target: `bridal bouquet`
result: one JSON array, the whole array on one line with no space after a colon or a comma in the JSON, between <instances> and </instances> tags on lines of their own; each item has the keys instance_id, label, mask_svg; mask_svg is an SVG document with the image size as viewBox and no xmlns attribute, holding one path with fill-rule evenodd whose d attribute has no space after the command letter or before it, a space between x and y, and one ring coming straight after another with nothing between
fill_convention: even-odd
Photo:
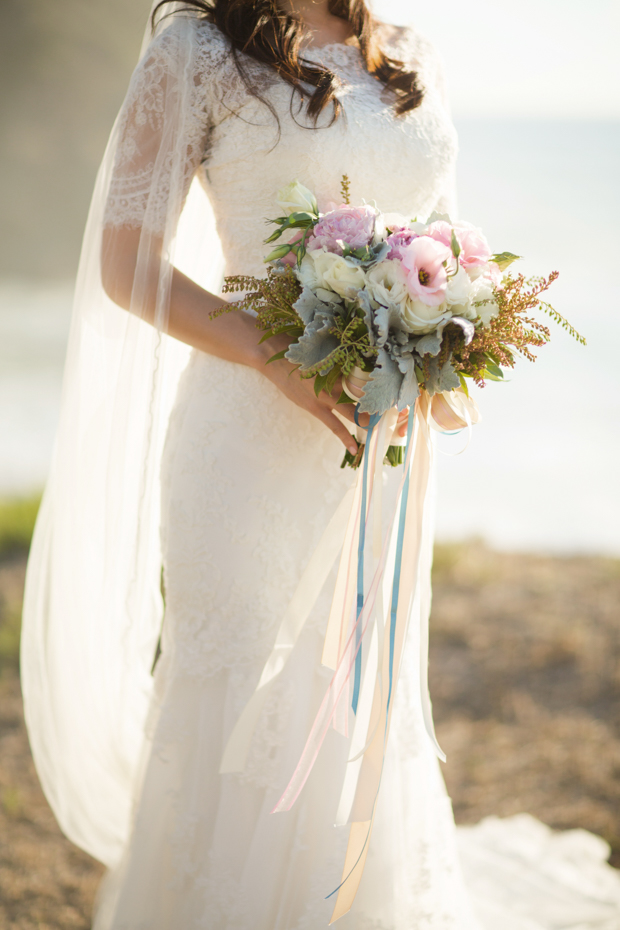
<instances>
[{"instance_id":1,"label":"bridal bouquet","mask_svg":"<svg viewBox=\"0 0 620 930\"><path fill-rule=\"evenodd\" d=\"M351 205L347 179L343 178L342 203L321 214L314 194L296 181L278 193L281 214L268 241L276 245L266 258L269 267L265 278L238 276L226 278L225 292L245 292L233 306L255 312L264 340L284 333L288 346L272 358L288 358L303 376L314 380L316 394L343 386L340 401L356 403L358 455L346 454L344 464L363 467L332 517L299 582L255 690L228 739L220 771L243 772L257 720L314 604L307 591L321 591L337 551L341 553L321 662L334 672L297 764L273 812L290 810L304 787L330 726L347 738L351 721L352 763L342 787L336 822L351 825L341 884L328 897L338 894L331 923L349 910L360 883L374 819L403 647L409 627L419 639L418 701L420 718L439 758L445 758L434 734L427 676L430 551L429 495L432 455L429 426L451 431L477 421L477 408L468 395L468 381L502 380L504 369L513 367L518 353L533 361L532 348L548 342L550 331L530 314L540 307L582 342L582 338L540 297L558 275L528 280L504 272L518 256L492 252L482 232L470 225L435 213L425 222L399 214L384 214L371 204ZM403 461L395 501L383 508L382 467L386 458L392 465ZM398 411L407 408L407 440L398 445ZM366 433L358 424L358 413L369 415Z\"/></svg>"},{"instance_id":2,"label":"bridal bouquet","mask_svg":"<svg viewBox=\"0 0 620 930\"><path fill-rule=\"evenodd\" d=\"M532 309L541 308L583 343L583 339L541 296L557 277L557 271L545 278L528 279L503 273L519 257L509 252L493 253L481 231L470 224L434 213L424 222L395 213L384 214L371 204L351 205L346 175L342 182L342 203L320 214L315 195L296 180L278 193L278 204L284 214L271 222L277 227L266 242L280 241L264 260L271 265L266 278L236 276L225 279L225 292L244 291L246 296L232 306L254 311L264 340L283 333L291 339L290 346L269 360L285 357L299 368L302 377L312 378L317 396L323 389L331 394L339 377L344 388L338 403L356 402L358 413L379 414L412 406L423 391L431 398L430 411L436 426L449 432L477 419L475 404L468 402L468 378L482 387L487 380L502 380L504 368L513 368L516 353L535 361L531 348L545 344L551 336L548 328L530 316ZM394 465L402 463L402 446L393 438L385 459ZM364 448L358 430L359 454L347 453L343 464L358 465Z\"/></svg>"}]
</instances>

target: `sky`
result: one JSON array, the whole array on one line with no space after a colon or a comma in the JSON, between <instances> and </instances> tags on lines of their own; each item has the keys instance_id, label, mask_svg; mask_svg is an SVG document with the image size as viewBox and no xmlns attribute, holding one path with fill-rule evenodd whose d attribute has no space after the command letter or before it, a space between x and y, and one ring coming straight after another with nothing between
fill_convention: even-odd
<instances>
[{"instance_id":1,"label":"sky","mask_svg":"<svg viewBox=\"0 0 620 930\"><path fill-rule=\"evenodd\" d=\"M500 0L446 0L434 3L415 0L374 0L373 6L380 18L398 23L411 22L432 40L443 54L446 64L454 116L458 118L509 117L572 119L620 119L620 56L618 52L620 33L620 3L616 0L522 0L517 4Z\"/></svg>"}]
</instances>

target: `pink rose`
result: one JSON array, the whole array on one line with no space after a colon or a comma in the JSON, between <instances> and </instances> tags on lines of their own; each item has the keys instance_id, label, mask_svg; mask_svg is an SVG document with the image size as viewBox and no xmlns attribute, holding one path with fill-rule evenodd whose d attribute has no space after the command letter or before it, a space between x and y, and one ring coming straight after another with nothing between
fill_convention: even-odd
<instances>
[{"instance_id":1,"label":"pink rose","mask_svg":"<svg viewBox=\"0 0 620 930\"><path fill-rule=\"evenodd\" d=\"M430 224L426 232L426 235L450 248L451 246L452 227L451 224L445 221L440 220ZM458 237L458 230L456 230Z\"/></svg>"},{"instance_id":2,"label":"pink rose","mask_svg":"<svg viewBox=\"0 0 620 930\"><path fill-rule=\"evenodd\" d=\"M402 250L402 264L406 272L408 290L412 297L429 306L438 306L444 301L447 284L447 273L444 264L451 256L450 249L442 243L428 236L424 235L416 238Z\"/></svg>"},{"instance_id":3,"label":"pink rose","mask_svg":"<svg viewBox=\"0 0 620 930\"><path fill-rule=\"evenodd\" d=\"M485 236L480 230L468 223L461 223L453 228L461 249L459 260L460 264L467 270L477 267L486 267L492 254ZM437 221L428 226L427 235L439 242L451 248L452 226L444 221Z\"/></svg>"},{"instance_id":4,"label":"pink rose","mask_svg":"<svg viewBox=\"0 0 620 930\"><path fill-rule=\"evenodd\" d=\"M389 244L390 250L387 256L388 261L393 259L402 260L403 249L411 243L419 235L409 228L399 228L393 230L391 234L387 236L385 241Z\"/></svg>"},{"instance_id":5,"label":"pink rose","mask_svg":"<svg viewBox=\"0 0 620 930\"><path fill-rule=\"evenodd\" d=\"M339 207L323 215L314 227L313 234L308 237L307 244L309 250L317 250L323 247L328 251L342 256L345 244L352 249L361 248L369 244L373 236L376 212L371 206L361 206L357 207L344 204Z\"/></svg>"}]
</instances>

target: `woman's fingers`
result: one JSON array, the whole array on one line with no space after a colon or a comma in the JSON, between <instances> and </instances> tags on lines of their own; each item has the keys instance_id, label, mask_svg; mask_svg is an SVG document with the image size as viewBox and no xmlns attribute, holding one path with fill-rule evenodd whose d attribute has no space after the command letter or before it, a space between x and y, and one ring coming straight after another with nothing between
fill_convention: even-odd
<instances>
[{"instance_id":1,"label":"woman's fingers","mask_svg":"<svg viewBox=\"0 0 620 930\"><path fill-rule=\"evenodd\" d=\"M341 422L331 411L324 407L319 407L315 415L337 436L351 453L356 455L358 447L355 439L347 429Z\"/></svg>"}]
</instances>

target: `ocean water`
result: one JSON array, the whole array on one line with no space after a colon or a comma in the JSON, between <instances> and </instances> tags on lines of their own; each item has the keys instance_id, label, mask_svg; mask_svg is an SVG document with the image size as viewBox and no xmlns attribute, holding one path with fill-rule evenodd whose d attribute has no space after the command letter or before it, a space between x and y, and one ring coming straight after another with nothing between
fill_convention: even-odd
<instances>
[{"instance_id":1,"label":"ocean water","mask_svg":"<svg viewBox=\"0 0 620 930\"><path fill-rule=\"evenodd\" d=\"M620 553L620 299L617 281L620 264L620 187L617 178L620 150L620 123L471 120L460 122L459 213L484 229L494 249L526 256L519 266L527 274L561 273L548 299L589 341L585 348L552 323L553 341L540 350L536 364L521 361L506 384L491 383L475 393L484 421L474 428L468 448L459 455L467 437L440 437L438 461L437 536L444 540L482 537L495 547L546 551ZM44 485L58 413L63 360L70 315L72 282L50 285L5 280L0 289L0 495L29 492Z\"/></svg>"}]
</instances>

